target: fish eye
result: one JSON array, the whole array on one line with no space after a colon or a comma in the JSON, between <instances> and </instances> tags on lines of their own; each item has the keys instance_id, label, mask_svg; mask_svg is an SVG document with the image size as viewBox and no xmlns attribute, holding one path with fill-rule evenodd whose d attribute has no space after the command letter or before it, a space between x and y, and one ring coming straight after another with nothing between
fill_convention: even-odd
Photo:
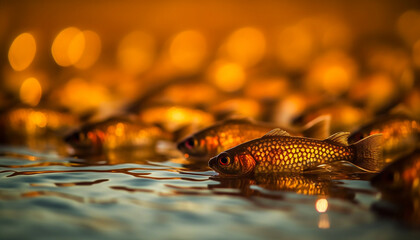
<instances>
[{"instance_id":1,"label":"fish eye","mask_svg":"<svg viewBox=\"0 0 420 240\"><path fill-rule=\"evenodd\" d=\"M219 164L225 166L230 164L231 162L231 160L229 156L225 154L221 155L218 159Z\"/></svg>"},{"instance_id":2,"label":"fish eye","mask_svg":"<svg viewBox=\"0 0 420 240\"><path fill-rule=\"evenodd\" d=\"M196 141L191 137L192 138L188 138L185 142L185 146L189 149L191 149L195 147L196 143Z\"/></svg>"}]
</instances>

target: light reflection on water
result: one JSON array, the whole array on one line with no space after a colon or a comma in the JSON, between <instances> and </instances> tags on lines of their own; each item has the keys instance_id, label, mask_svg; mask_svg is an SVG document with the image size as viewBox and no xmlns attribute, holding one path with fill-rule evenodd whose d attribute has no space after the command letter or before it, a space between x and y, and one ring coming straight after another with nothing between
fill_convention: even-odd
<instances>
[{"instance_id":1,"label":"light reflection on water","mask_svg":"<svg viewBox=\"0 0 420 240\"><path fill-rule=\"evenodd\" d=\"M164 156L121 153L111 157L88 157L82 158L62 157L53 153L36 152L23 148L0 147L0 239L15 238L29 238L42 239L60 236L60 238L119 239L150 239L154 238L175 239L212 239L221 238L238 239L273 238L300 239L304 238L317 239L353 238L370 239L377 236L385 239L419 237L420 231L408 229L392 219L379 217L369 209L376 200L377 193L362 176L356 176L357 180L346 180L340 175L322 176L315 175L303 176L257 177L250 179L218 179L212 171L206 167L206 162L190 162L173 153L166 152Z\"/></svg>"}]
</instances>

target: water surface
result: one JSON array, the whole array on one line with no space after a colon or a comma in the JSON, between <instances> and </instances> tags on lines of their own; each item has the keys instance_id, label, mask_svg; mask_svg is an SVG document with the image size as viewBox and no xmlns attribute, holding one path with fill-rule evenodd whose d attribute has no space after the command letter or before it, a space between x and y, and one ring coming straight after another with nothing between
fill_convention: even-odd
<instances>
[{"instance_id":1,"label":"water surface","mask_svg":"<svg viewBox=\"0 0 420 240\"><path fill-rule=\"evenodd\" d=\"M205 162L186 161L171 145L165 145L159 153L148 150L124 151L105 154L101 156L70 157L61 155L52 148L37 150L22 146L0 146L0 239L199 239L337 239L418 239L420 233L419 228L400 218L381 213L383 204L379 199L380 194L365 180L370 176L355 174L350 176L325 174L296 177L240 179L218 179Z\"/></svg>"}]
</instances>

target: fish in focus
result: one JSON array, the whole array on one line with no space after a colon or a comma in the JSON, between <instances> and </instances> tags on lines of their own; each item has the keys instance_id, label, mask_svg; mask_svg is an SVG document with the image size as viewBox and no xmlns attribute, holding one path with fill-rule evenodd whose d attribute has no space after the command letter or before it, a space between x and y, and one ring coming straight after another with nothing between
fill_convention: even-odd
<instances>
[{"instance_id":1,"label":"fish in focus","mask_svg":"<svg viewBox=\"0 0 420 240\"><path fill-rule=\"evenodd\" d=\"M384 157L387 158L394 159L400 156L409 154L417 148L420 137L420 122L404 115L390 115L381 117L363 126L358 130L351 134L349 138L350 143L359 141L361 139L373 134L380 133L383 135L383 143Z\"/></svg>"},{"instance_id":2,"label":"fish in focus","mask_svg":"<svg viewBox=\"0 0 420 240\"><path fill-rule=\"evenodd\" d=\"M236 119L232 118L215 124L209 127L199 131L179 142L177 146L180 151L192 157L201 158L207 158L215 156L216 154L253 139L259 138L274 128L271 124L261 123L244 118L240 119ZM310 122L300 129L291 130L293 135L297 135L315 138L323 139L329 136L330 117L326 115L318 118Z\"/></svg>"},{"instance_id":3,"label":"fish in focus","mask_svg":"<svg viewBox=\"0 0 420 240\"><path fill-rule=\"evenodd\" d=\"M393 162L387 166L378 174L371 179L372 185L378 188L383 191L390 193L398 193L399 196L403 195L416 196L420 197L420 151L416 151L410 155L399 159Z\"/></svg>"},{"instance_id":4,"label":"fish in focus","mask_svg":"<svg viewBox=\"0 0 420 240\"><path fill-rule=\"evenodd\" d=\"M140 147L147 147L152 146L159 140L170 140L171 138L168 133L165 132L157 126L149 125L125 119L112 118L104 121L92 124L88 124L84 126L79 130L69 135L65 139L65 141L78 151L89 152L99 152L103 150L126 149Z\"/></svg>"},{"instance_id":5,"label":"fish in focus","mask_svg":"<svg viewBox=\"0 0 420 240\"><path fill-rule=\"evenodd\" d=\"M350 133L344 132L340 132L335 134L324 140L319 140L301 137L293 137L286 132L280 129L273 129L261 138L255 139L239 145L226 151L221 153L217 156L210 159L209 166L222 176L245 176L263 173L292 172L300 173L306 170L313 169L320 165L340 161L345 161L368 171L378 171L380 163L382 159L382 136L379 134L370 136L350 145L348 144L347 139Z\"/></svg>"}]
</instances>

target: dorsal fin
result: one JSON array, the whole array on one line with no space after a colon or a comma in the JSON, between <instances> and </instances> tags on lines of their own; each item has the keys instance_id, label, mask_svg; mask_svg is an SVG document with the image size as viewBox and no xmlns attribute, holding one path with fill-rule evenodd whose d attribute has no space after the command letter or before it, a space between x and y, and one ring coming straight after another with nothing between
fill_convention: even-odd
<instances>
[{"instance_id":1,"label":"dorsal fin","mask_svg":"<svg viewBox=\"0 0 420 240\"><path fill-rule=\"evenodd\" d=\"M326 139L324 140L327 141L335 143L338 143L345 146L348 146L348 138L350 134L349 132L339 132L332 135Z\"/></svg>"},{"instance_id":2,"label":"dorsal fin","mask_svg":"<svg viewBox=\"0 0 420 240\"><path fill-rule=\"evenodd\" d=\"M322 115L306 124L303 128L302 132L303 136L311 138L322 139L328 138L330 135L331 115Z\"/></svg>"},{"instance_id":3,"label":"dorsal fin","mask_svg":"<svg viewBox=\"0 0 420 240\"><path fill-rule=\"evenodd\" d=\"M292 136L289 133L279 128L275 128L277 129L274 129L270 131L261 138L263 138L267 137L280 136Z\"/></svg>"}]
</instances>

